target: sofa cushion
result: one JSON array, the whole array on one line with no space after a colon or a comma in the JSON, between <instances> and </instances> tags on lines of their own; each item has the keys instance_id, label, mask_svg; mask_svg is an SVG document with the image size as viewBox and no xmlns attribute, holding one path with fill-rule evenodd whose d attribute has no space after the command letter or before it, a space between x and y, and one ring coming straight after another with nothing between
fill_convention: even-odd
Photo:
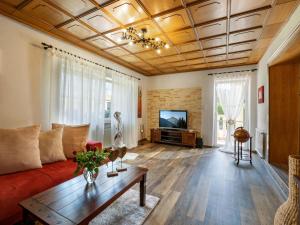
<instances>
[{"instance_id":1,"label":"sofa cushion","mask_svg":"<svg viewBox=\"0 0 300 225\"><path fill-rule=\"evenodd\" d=\"M52 124L52 129L63 127L64 128L63 133L63 147L65 155L68 158L74 158L74 156L73 152L84 151L87 141L87 139L89 131L89 124L87 125L82 125L74 126L59 124Z\"/></svg>"},{"instance_id":2,"label":"sofa cushion","mask_svg":"<svg viewBox=\"0 0 300 225\"><path fill-rule=\"evenodd\" d=\"M21 172L5 175L0 176L0 224L10 225L16 223L22 219L22 211L18 204L21 201L47 189L63 182L72 178L77 165L71 160L66 160L68 161L63 161L44 165L43 168Z\"/></svg>"},{"instance_id":3,"label":"sofa cushion","mask_svg":"<svg viewBox=\"0 0 300 225\"><path fill-rule=\"evenodd\" d=\"M102 150L102 146L103 147L101 142L99 141L88 141L86 145L86 149L87 151L97 149Z\"/></svg>"},{"instance_id":4,"label":"sofa cushion","mask_svg":"<svg viewBox=\"0 0 300 225\"><path fill-rule=\"evenodd\" d=\"M63 149L62 140L63 132L63 128L58 128L45 132L41 132L39 138L40 157L43 164L46 163L50 163L58 161L62 161L66 160Z\"/></svg>"},{"instance_id":5,"label":"sofa cushion","mask_svg":"<svg viewBox=\"0 0 300 225\"><path fill-rule=\"evenodd\" d=\"M29 127L20 128L14 129L0 129L0 175L5 174L21 171L37 168L41 168L42 166L40 158L39 141L40 126L31 126Z\"/></svg>"}]
</instances>

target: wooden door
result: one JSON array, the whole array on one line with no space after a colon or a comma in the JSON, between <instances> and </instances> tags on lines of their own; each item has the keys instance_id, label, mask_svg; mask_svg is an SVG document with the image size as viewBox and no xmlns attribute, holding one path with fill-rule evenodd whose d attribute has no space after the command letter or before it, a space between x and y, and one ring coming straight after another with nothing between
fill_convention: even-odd
<instances>
[{"instance_id":1,"label":"wooden door","mask_svg":"<svg viewBox=\"0 0 300 225\"><path fill-rule=\"evenodd\" d=\"M299 108L299 102L300 98L299 95L300 91L299 87L300 67L300 61L297 62L291 62L277 65L270 67L269 72L269 162L286 169L288 168L288 156L292 154L299 154L299 115L300 117Z\"/></svg>"}]
</instances>

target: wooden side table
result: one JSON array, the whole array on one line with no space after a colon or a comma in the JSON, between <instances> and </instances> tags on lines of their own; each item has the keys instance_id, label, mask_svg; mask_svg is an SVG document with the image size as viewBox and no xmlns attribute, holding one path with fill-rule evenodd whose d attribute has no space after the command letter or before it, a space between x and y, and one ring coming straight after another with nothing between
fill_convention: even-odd
<instances>
[{"instance_id":1,"label":"wooden side table","mask_svg":"<svg viewBox=\"0 0 300 225\"><path fill-rule=\"evenodd\" d=\"M243 143L235 139L234 142L234 156L236 162L237 160L237 165L239 165L240 161L240 160L245 161L249 161L252 166L252 137L249 138L250 143L249 154L245 153L243 153Z\"/></svg>"}]
</instances>

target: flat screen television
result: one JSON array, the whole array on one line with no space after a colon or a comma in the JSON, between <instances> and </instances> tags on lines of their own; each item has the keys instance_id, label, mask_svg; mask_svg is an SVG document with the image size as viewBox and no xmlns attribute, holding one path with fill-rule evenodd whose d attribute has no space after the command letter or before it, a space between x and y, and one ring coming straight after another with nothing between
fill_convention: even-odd
<instances>
[{"instance_id":1,"label":"flat screen television","mask_svg":"<svg viewBox=\"0 0 300 225\"><path fill-rule=\"evenodd\" d=\"M159 127L162 128L181 129L187 129L187 111L185 110L160 110L159 115Z\"/></svg>"}]
</instances>

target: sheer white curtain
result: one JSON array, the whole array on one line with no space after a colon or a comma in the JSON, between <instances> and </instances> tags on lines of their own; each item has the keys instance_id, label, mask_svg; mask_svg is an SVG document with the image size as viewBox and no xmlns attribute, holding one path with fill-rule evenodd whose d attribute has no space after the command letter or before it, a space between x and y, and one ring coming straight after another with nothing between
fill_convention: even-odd
<instances>
[{"instance_id":1,"label":"sheer white curtain","mask_svg":"<svg viewBox=\"0 0 300 225\"><path fill-rule=\"evenodd\" d=\"M224 115L226 119L226 125L227 125L225 146L221 150L228 152L233 152L233 139L232 135L234 131L235 127L236 120L244 106L247 110L248 99L249 81L249 74L234 74L232 75L223 75L215 77L215 84L216 96L224 112ZM247 112L244 119L244 126L247 130L248 127L249 117Z\"/></svg>"},{"instance_id":2,"label":"sheer white curtain","mask_svg":"<svg viewBox=\"0 0 300 225\"><path fill-rule=\"evenodd\" d=\"M43 105L43 125L44 129L50 128L52 122L77 125L75 124L90 124L90 132L89 137L94 140L103 141L104 131L104 119L105 97L105 80L106 68L102 67L56 51L46 51L45 60L45 65L42 80L43 81L42 88L43 97L42 101Z\"/></svg>"},{"instance_id":3,"label":"sheer white curtain","mask_svg":"<svg viewBox=\"0 0 300 225\"><path fill-rule=\"evenodd\" d=\"M137 113L138 91L138 80L135 78L123 75L116 72L112 72L112 85L111 108L112 119L111 123L113 127L115 120L113 114L117 111L121 112L121 116L123 124L123 141L125 145L129 148L136 147L138 142L138 124ZM112 141L114 136L114 130L112 127Z\"/></svg>"}]
</instances>

